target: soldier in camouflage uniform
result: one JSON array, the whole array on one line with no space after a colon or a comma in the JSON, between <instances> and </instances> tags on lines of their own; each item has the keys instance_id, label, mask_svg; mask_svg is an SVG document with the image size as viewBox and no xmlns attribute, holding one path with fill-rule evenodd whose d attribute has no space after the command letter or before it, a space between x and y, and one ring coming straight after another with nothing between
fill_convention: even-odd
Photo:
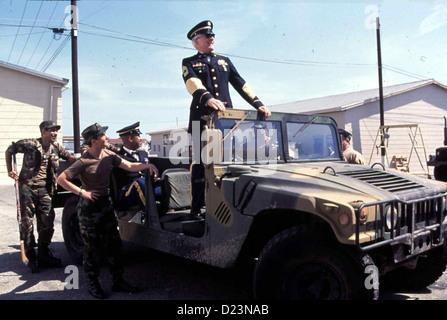
<instances>
[{"instance_id":1,"label":"soldier in camouflage uniform","mask_svg":"<svg viewBox=\"0 0 447 320\"><path fill-rule=\"evenodd\" d=\"M135 172L149 169L152 174L156 173L150 164L131 163L106 148L108 139L105 133L108 127L96 123L83 130L82 135L89 148L73 165L60 174L57 181L63 188L80 196L77 208L81 234L85 247L83 262L84 269L88 282L88 293L101 300L108 297L101 287L98 279L100 271L101 258L104 256L113 277L112 291L134 293L139 290L125 282L122 275L123 269L121 258L121 241L117 227L117 222L109 195L109 189L110 175L113 167L118 167L125 170ZM83 187L78 187L70 181L78 175Z\"/></svg>"},{"instance_id":2,"label":"soldier in camouflage uniform","mask_svg":"<svg viewBox=\"0 0 447 320\"><path fill-rule=\"evenodd\" d=\"M49 248L54 231L54 224L55 214L52 205L52 197L56 191L56 181L59 164L58 160L62 158L69 161L74 161L75 157L72 155L56 142L57 136L57 131L61 128L52 121L45 121L40 124L41 138L35 139L26 139L16 142L14 146L14 153L24 153L22 168L20 174L12 169L12 161L13 145L9 146L5 154L7 168L9 177L19 180L19 193L22 224L20 239L24 240L25 251L28 261L28 266L33 273L38 272L38 267L57 267L61 265L61 260L53 257ZM38 251L37 256L34 248L36 245L33 227L33 221L35 215L37 220L38 242Z\"/></svg>"}]
</instances>

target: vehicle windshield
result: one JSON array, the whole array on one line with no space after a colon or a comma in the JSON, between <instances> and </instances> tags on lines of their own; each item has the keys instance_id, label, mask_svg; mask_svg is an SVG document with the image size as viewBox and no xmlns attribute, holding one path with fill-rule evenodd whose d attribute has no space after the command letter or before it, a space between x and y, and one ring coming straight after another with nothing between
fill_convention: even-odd
<instances>
[{"instance_id":1,"label":"vehicle windshield","mask_svg":"<svg viewBox=\"0 0 447 320\"><path fill-rule=\"evenodd\" d=\"M307 123L287 122L287 137L289 160L330 160L339 159L340 157L339 151L337 147L337 137L335 129L332 125L326 124L320 124L309 122Z\"/></svg>"},{"instance_id":2,"label":"vehicle windshield","mask_svg":"<svg viewBox=\"0 0 447 320\"><path fill-rule=\"evenodd\" d=\"M223 139L223 163L230 163L252 164L261 163L271 163L282 161L287 157L287 161L334 160L340 160L340 154L337 145L337 135L335 127L328 123L318 123L318 119L313 118L306 122L285 122L287 135L287 141L284 141L281 126L284 122L278 121L266 121L252 120L228 119L222 118L217 121L216 128L221 130Z\"/></svg>"},{"instance_id":3,"label":"vehicle windshield","mask_svg":"<svg viewBox=\"0 0 447 320\"><path fill-rule=\"evenodd\" d=\"M280 160L284 160L283 146L281 136L281 123L278 121L241 121L237 119L220 119L216 124L216 128L222 131L223 141L223 161L226 162L250 164L259 163L271 163Z\"/></svg>"}]
</instances>

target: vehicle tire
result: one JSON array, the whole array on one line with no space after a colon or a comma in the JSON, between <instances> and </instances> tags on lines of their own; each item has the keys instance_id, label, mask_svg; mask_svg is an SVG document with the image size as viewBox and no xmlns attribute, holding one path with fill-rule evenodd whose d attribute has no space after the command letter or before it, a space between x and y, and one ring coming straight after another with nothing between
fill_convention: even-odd
<instances>
[{"instance_id":1,"label":"vehicle tire","mask_svg":"<svg viewBox=\"0 0 447 320\"><path fill-rule=\"evenodd\" d=\"M314 240L307 226L299 226L283 231L270 240L261 252L255 267L254 278L254 291L256 299L301 300L340 300L363 299L378 299L378 274L374 286L368 286L367 283L369 274L365 272L367 266L375 267L371 258L367 255L351 254L335 245L331 245L320 240ZM370 287L369 291L366 287Z\"/></svg>"},{"instance_id":2,"label":"vehicle tire","mask_svg":"<svg viewBox=\"0 0 447 320\"><path fill-rule=\"evenodd\" d=\"M415 269L401 268L391 271L383 276L383 281L386 286L394 290L423 290L438 280L442 276L446 269L447 265L447 244L445 239L444 245L435 249L428 253L426 257L420 258Z\"/></svg>"},{"instance_id":3,"label":"vehicle tire","mask_svg":"<svg viewBox=\"0 0 447 320\"><path fill-rule=\"evenodd\" d=\"M80 234L79 222L76 209L79 199L76 195L67 200L64 207L63 211L62 220L62 231L65 245L68 252L74 262L79 265L82 263L82 260L84 248L84 244Z\"/></svg>"}]
</instances>

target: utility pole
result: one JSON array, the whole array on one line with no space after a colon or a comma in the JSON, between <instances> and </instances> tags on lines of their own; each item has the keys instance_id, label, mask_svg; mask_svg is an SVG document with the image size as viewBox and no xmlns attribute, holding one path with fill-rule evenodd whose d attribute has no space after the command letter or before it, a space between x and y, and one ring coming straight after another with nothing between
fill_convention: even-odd
<instances>
[{"instance_id":1,"label":"utility pole","mask_svg":"<svg viewBox=\"0 0 447 320\"><path fill-rule=\"evenodd\" d=\"M73 90L72 88L73 110L73 125L74 153L79 155L80 151L80 141L79 108L79 100L78 77L78 50L77 43L78 27L77 0L71 0L72 19L71 30L72 59L72 82Z\"/></svg>"},{"instance_id":2,"label":"utility pole","mask_svg":"<svg viewBox=\"0 0 447 320\"><path fill-rule=\"evenodd\" d=\"M387 167L386 160L385 138L384 119L384 109L383 94L382 71L381 47L380 38L380 26L379 17L377 17L376 20L377 45L378 57L378 67L379 89L379 94L380 116L381 143L380 147L381 151L381 161L382 165L386 168Z\"/></svg>"}]
</instances>

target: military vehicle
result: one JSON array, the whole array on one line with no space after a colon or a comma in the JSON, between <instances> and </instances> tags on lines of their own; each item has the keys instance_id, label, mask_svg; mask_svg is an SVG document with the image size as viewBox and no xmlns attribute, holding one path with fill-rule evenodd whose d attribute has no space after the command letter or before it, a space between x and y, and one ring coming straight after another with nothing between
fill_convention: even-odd
<instances>
[{"instance_id":1,"label":"military vehicle","mask_svg":"<svg viewBox=\"0 0 447 320\"><path fill-rule=\"evenodd\" d=\"M430 155L429 161L427 163L428 166L434 166L434 176L436 180L447 181L447 118L444 116L444 146L436 149L436 155Z\"/></svg>"},{"instance_id":2,"label":"military vehicle","mask_svg":"<svg viewBox=\"0 0 447 320\"><path fill-rule=\"evenodd\" d=\"M260 119L256 111L228 110L206 116L202 134L202 158L205 168L206 197L203 218L190 215L190 183L189 158L151 158L162 175L162 196L155 196L152 180L146 176L146 209L144 213L136 208L117 208L116 213L122 239L194 261L221 268L241 268L241 273L251 277L254 297L263 299L378 299L379 283L389 274L390 280L414 289L424 288L438 279L446 269L446 184L386 169L380 164L369 166L349 164L344 161L336 122L330 117L313 115L274 113L266 120ZM79 261L83 249L76 213L77 196L70 195L63 210L63 235L68 251L74 259ZM111 192L112 200L116 199L118 181L112 175Z\"/></svg>"}]
</instances>

